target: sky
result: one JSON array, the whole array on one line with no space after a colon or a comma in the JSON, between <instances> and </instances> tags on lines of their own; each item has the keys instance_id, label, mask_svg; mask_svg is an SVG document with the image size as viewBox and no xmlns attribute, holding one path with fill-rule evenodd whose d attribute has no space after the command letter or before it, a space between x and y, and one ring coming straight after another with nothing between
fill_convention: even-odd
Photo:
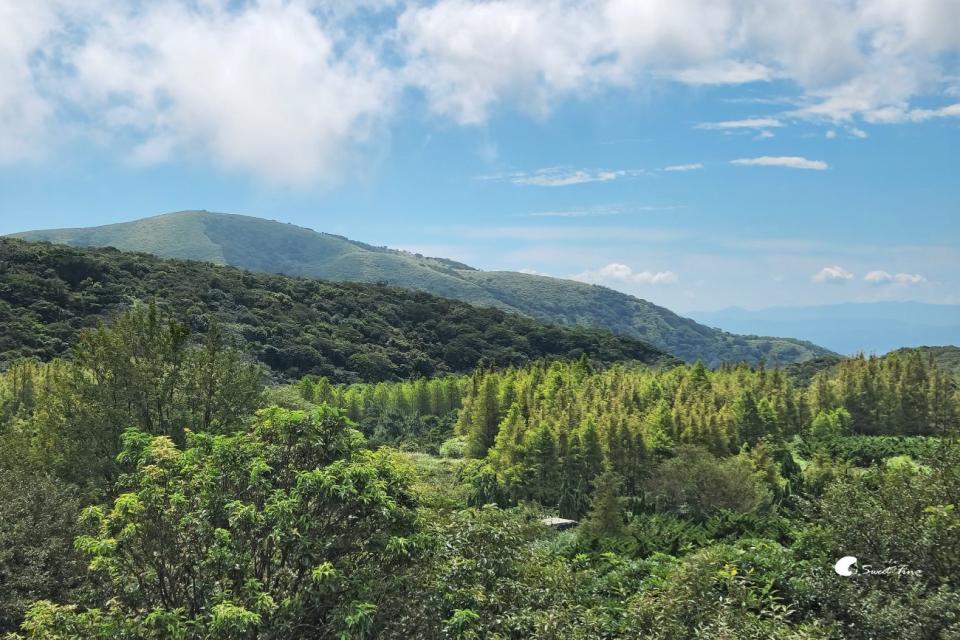
<instances>
[{"instance_id":1,"label":"sky","mask_svg":"<svg viewBox=\"0 0 960 640\"><path fill-rule=\"evenodd\" d=\"M107 224L178 210L204 209L276 219L377 244L460 260L483 269L523 270L607 285L679 311L894 300L960 304L960 3L956 0L463 0L410 1L210 0L0 0L0 232Z\"/></svg>"}]
</instances>

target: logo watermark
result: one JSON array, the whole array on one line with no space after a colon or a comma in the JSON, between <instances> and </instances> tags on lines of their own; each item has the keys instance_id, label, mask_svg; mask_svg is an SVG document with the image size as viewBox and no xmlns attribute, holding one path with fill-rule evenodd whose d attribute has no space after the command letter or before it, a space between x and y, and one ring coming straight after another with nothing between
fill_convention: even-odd
<instances>
[{"instance_id":1,"label":"logo watermark","mask_svg":"<svg viewBox=\"0 0 960 640\"><path fill-rule=\"evenodd\" d=\"M834 569L837 574L844 577L861 576L885 576L906 577L918 577L922 574L922 570L918 569L914 569L904 564L890 564L880 567L869 564L860 565L857 558L853 556L844 556L835 563Z\"/></svg>"}]
</instances>

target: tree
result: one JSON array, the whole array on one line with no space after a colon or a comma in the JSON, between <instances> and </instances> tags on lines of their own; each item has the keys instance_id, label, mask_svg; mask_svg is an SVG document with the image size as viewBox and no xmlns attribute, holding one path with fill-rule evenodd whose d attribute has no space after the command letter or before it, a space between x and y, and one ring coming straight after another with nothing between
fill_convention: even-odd
<instances>
[{"instance_id":1,"label":"tree","mask_svg":"<svg viewBox=\"0 0 960 640\"><path fill-rule=\"evenodd\" d=\"M524 449L523 468L524 486L528 488L528 497L545 505L553 507L558 503L560 491L560 472L556 441L552 431L546 424L528 433Z\"/></svg>"},{"instance_id":2,"label":"tree","mask_svg":"<svg viewBox=\"0 0 960 640\"><path fill-rule=\"evenodd\" d=\"M766 426L757 404L755 395L750 389L746 389L739 396L733 406L733 422L740 440L750 445L756 444L766 433Z\"/></svg>"},{"instance_id":3,"label":"tree","mask_svg":"<svg viewBox=\"0 0 960 640\"><path fill-rule=\"evenodd\" d=\"M494 375L485 375L480 382L477 395L473 398L469 408L465 411L466 423L466 433L468 440L467 456L475 458L481 458L485 456L489 448L494 444L499 423L499 415L497 397L498 393L497 380Z\"/></svg>"},{"instance_id":4,"label":"tree","mask_svg":"<svg viewBox=\"0 0 960 640\"><path fill-rule=\"evenodd\" d=\"M183 443L185 428L210 432L228 432L238 429L260 404L263 381L262 369L229 344L219 326L213 323L204 337L202 346L192 345L190 331L152 305L136 305L107 324L83 333L74 349L72 366L66 367L35 417L37 427L45 433L61 462L57 472L76 483L90 480L110 485L116 478L114 459L120 448L120 434L131 426L150 434L167 436L177 443Z\"/></svg>"},{"instance_id":5,"label":"tree","mask_svg":"<svg viewBox=\"0 0 960 640\"><path fill-rule=\"evenodd\" d=\"M79 593L83 584L83 559L73 550L73 538L78 534L77 517L81 504L78 490L49 475L36 473L25 467L11 466L0 469L0 550L0 634L15 631L19 626L26 609L37 599L66 600Z\"/></svg>"},{"instance_id":6,"label":"tree","mask_svg":"<svg viewBox=\"0 0 960 640\"><path fill-rule=\"evenodd\" d=\"M175 638L322 638L355 637L358 629L368 628L375 614L380 574L405 563L407 538L415 532L415 503L407 475L388 451L372 452L365 449L362 436L334 409L319 408L310 413L274 407L260 411L253 431L234 434L189 434L182 450L167 436L155 436L139 431L126 431L121 460L127 470L112 508L90 507L84 515L91 532L77 539L77 548L90 558L92 569L104 577L108 590L100 607L85 614L41 602L33 608L26 625L33 637L62 637L55 634L87 624L100 630L99 638L153 637Z\"/></svg>"},{"instance_id":7,"label":"tree","mask_svg":"<svg viewBox=\"0 0 960 640\"><path fill-rule=\"evenodd\" d=\"M578 535L582 540L590 542L617 538L623 535L625 528L625 515L619 493L622 481L609 465L594 481L594 487L591 499L590 509L585 519L578 528Z\"/></svg>"},{"instance_id":8,"label":"tree","mask_svg":"<svg viewBox=\"0 0 960 640\"><path fill-rule=\"evenodd\" d=\"M664 461L652 473L646 483L646 491L656 509L696 519L702 519L721 510L727 510L739 513L751 513L761 511L770 505L773 496L770 490L758 476L756 467L746 453L721 459L700 448L686 446L678 449L676 457Z\"/></svg>"},{"instance_id":9,"label":"tree","mask_svg":"<svg viewBox=\"0 0 960 640\"><path fill-rule=\"evenodd\" d=\"M561 475L560 496L558 508L561 516L567 518L580 518L589 506L589 479L579 434L573 433L569 439L561 466Z\"/></svg>"}]
</instances>

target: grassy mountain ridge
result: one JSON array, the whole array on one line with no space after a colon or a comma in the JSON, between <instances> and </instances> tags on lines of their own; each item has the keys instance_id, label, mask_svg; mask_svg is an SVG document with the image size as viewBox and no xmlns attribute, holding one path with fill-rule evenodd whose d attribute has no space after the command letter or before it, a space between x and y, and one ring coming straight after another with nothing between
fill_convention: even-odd
<instances>
[{"instance_id":1,"label":"grassy mountain ridge","mask_svg":"<svg viewBox=\"0 0 960 640\"><path fill-rule=\"evenodd\" d=\"M0 367L25 356L46 360L66 353L79 330L94 325L136 301L154 300L186 325L202 331L213 321L250 345L248 351L280 376L297 377L311 373L343 382L398 379L471 370L484 364L503 366L547 358L576 358L585 353L600 362L635 360L651 363L675 363L676 359L639 340L599 330L553 326L493 308L482 308L420 292L374 284L329 282L277 274L255 273L233 267L108 249L78 248L0 238Z\"/></svg>"},{"instance_id":2,"label":"grassy mountain ridge","mask_svg":"<svg viewBox=\"0 0 960 640\"><path fill-rule=\"evenodd\" d=\"M568 280L511 272L486 272L454 261L428 257L371 245L289 224L238 215L195 211L162 215L131 222L90 228L23 232L15 237L81 246L112 246L124 250L142 251L168 257L193 259L232 265L251 270L342 281L377 282L424 291L481 306L492 307L557 324L608 329L616 333L640 339L688 361L701 360L710 365L733 361L755 362L762 359L772 364L787 364L829 354L827 350L808 342L793 339L735 335L703 325L646 301L604 287Z\"/></svg>"}]
</instances>

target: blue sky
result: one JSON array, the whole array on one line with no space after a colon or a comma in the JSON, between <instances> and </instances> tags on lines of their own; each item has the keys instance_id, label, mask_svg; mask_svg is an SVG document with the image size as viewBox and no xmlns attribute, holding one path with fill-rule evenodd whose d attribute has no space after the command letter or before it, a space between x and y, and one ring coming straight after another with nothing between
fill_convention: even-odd
<instances>
[{"instance_id":1,"label":"blue sky","mask_svg":"<svg viewBox=\"0 0 960 640\"><path fill-rule=\"evenodd\" d=\"M0 146L0 234L33 228L105 224L176 210L201 208L272 218L388 246L459 259L481 268L525 270L605 284L680 311L879 300L960 303L960 4L952 0L789 1L697 0L470 1L333 3L298 1L229 2L164 0L147 4L102 1L0 2Z\"/></svg>"}]
</instances>

